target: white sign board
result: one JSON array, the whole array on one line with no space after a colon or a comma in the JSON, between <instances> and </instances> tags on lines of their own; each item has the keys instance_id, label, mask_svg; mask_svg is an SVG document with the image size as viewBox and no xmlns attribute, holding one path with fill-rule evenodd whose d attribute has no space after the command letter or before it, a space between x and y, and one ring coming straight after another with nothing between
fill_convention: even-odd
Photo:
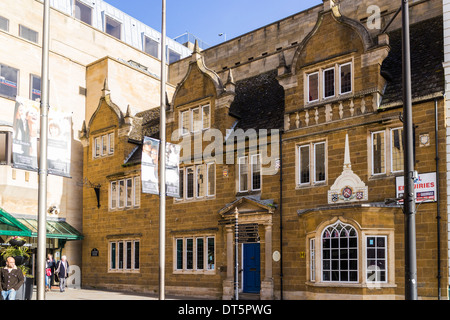
<instances>
[{"instance_id":1,"label":"white sign board","mask_svg":"<svg viewBox=\"0 0 450 320\"><path fill-rule=\"evenodd\" d=\"M414 181L415 197L415 202L418 203L425 201L436 201L436 172L428 173L419 174L417 179ZM399 175L396 179L396 198L403 198L398 202L403 204L404 186L404 177Z\"/></svg>"}]
</instances>

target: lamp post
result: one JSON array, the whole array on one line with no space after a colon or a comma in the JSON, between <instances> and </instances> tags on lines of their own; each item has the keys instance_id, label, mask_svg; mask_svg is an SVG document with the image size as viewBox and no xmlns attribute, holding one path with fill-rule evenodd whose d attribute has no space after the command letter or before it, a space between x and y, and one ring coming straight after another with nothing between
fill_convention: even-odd
<instances>
[{"instance_id":1,"label":"lamp post","mask_svg":"<svg viewBox=\"0 0 450 320\"><path fill-rule=\"evenodd\" d=\"M237 206L235 209L235 300L239 300L239 258L238 254L239 250L239 229L238 218L239 214Z\"/></svg>"},{"instance_id":2,"label":"lamp post","mask_svg":"<svg viewBox=\"0 0 450 320\"><path fill-rule=\"evenodd\" d=\"M47 156L48 128L48 117L49 95L48 85L49 73L49 30L50 8L50 0L44 0L43 25L42 63L42 68L41 72L42 80L42 96L40 108L40 154L39 165L38 204L38 223L37 256L37 300L45 300L45 270L46 248L46 213L47 203L47 173L48 169Z\"/></svg>"},{"instance_id":3,"label":"lamp post","mask_svg":"<svg viewBox=\"0 0 450 320\"><path fill-rule=\"evenodd\" d=\"M166 214L165 210L166 202L165 156L166 152L166 79L166 52L165 48L166 38L166 1L162 0L162 20L161 43L161 84L160 99L161 103L160 110L160 183L160 217L159 225L160 223L159 255L160 253L159 262L159 300L165 300L165 230L166 226L165 224Z\"/></svg>"},{"instance_id":4,"label":"lamp post","mask_svg":"<svg viewBox=\"0 0 450 320\"><path fill-rule=\"evenodd\" d=\"M404 152L404 196L405 246L405 300L417 300L417 276L416 253L416 239L415 216L414 181L413 132L412 109L411 86L410 44L409 21L409 5L408 0L402 0L402 61L403 83L403 98Z\"/></svg>"}]
</instances>

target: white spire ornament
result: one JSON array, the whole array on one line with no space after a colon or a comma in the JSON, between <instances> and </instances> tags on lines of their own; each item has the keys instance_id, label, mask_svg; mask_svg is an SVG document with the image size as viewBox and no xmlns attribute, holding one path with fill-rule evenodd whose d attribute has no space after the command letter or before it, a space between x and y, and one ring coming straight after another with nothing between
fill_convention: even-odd
<instances>
[{"instance_id":1,"label":"white spire ornament","mask_svg":"<svg viewBox=\"0 0 450 320\"><path fill-rule=\"evenodd\" d=\"M368 201L368 188L360 178L352 171L351 166L349 140L348 134L346 134L345 145L344 161L343 170L342 174L338 177L328 192L328 203L331 204L353 202Z\"/></svg>"}]
</instances>

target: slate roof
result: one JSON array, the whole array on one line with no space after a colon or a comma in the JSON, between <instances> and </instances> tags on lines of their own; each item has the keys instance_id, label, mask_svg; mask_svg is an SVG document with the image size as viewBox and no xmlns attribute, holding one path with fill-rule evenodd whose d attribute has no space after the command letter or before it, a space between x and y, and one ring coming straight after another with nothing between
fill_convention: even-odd
<instances>
[{"instance_id":1,"label":"slate roof","mask_svg":"<svg viewBox=\"0 0 450 320\"><path fill-rule=\"evenodd\" d=\"M140 141L142 140L144 136L152 137L153 138L158 138L159 136L160 118L160 109L159 107L151 109L136 114L136 117L142 118L141 130L141 134Z\"/></svg>"},{"instance_id":2,"label":"slate roof","mask_svg":"<svg viewBox=\"0 0 450 320\"><path fill-rule=\"evenodd\" d=\"M249 78L238 81L236 83L235 91L236 95L234 100L230 107L229 113L239 119L237 127L244 130L252 128L256 130L261 129L282 129L284 125L284 109L285 105L284 98L284 89L279 84L276 78L277 74L276 70L265 73Z\"/></svg>"},{"instance_id":3,"label":"slate roof","mask_svg":"<svg viewBox=\"0 0 450 320\"><path fill-rule=\"evenodd\" d=\"M444 72L442 64L444 60L443 43L443 21L442 16L433 18L411 25L410 26L411 74L412 100L422 97L438 93L444 93L445 87ZM384 61L381 68L381 73L388 81L381 105L381 107L395 103L402 103L402 40L401 29L389 32L391 50L388 56Z\"/></svg>"},{"instance_id":4,"label":"slate roof","mask_svg":"<svg viewBox=\"0 0 450 320\"><path fill-rule=\"evenodd\" d=\"M136 148L128 155L124 162L124 165L133 165L141 163L142 151L142 141L145 135L146 136L158 139L159 138L160 116L160 108L150 109L136 114L134 119L132 131L130 135L130 139L137 144Z\"/></svg>"}]
</instances>

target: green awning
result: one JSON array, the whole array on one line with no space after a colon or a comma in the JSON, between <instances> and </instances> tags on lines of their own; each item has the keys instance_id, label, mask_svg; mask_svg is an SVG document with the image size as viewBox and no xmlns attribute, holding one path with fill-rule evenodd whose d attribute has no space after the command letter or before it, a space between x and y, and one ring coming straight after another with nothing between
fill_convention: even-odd
<instances>
[{"instance_id":1,"label":"green awning","mask_svg":"<svg viewBox=\"0 0 450 320\"><path fill-rule=\"evenodd\" d=\"M38 223L36 219L24 218L16 218L2 209L0 207L0 235L13 236L33 237L37 237L38 231ZM47 238L52 238L70 240L79 240L83 239L82 234L65 221L46 220L46 234Z\"/></svg>"}]
</instances>

